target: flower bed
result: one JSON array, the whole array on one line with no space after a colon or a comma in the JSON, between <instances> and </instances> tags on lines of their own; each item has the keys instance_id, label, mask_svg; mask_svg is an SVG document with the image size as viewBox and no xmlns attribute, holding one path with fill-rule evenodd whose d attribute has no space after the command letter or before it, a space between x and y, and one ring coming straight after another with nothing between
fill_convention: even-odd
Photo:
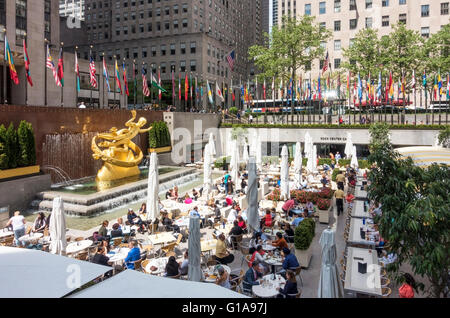
<instances>
[{"instance_id":1,"label":"flower bed","mask_svg":"<svg viewBox=\"0 0 450 318\"><path fill-rule=\"evenodd\" d=\"M331 200L329 199L319 198L317 201L317 206L319 210L329 210L331 206Z\"/></svg>"},{"instance_id":2,"label":"flower bed","mask_svg":"<svg viewBox=\"0 0 450 318\"><path fill-rule=\"evenodd\" d=\"M321 192L318 193L319 198L326 199L331 199L333 197L334 193L334 192L331 188L325 187L327 188L322 188Z\"/></svg>"},{"instance_id":3,"label":"flower bed","mask_svg":"<svg viewBox=\"0 0 450 318\"><path fill-rule=\"evenodd\" d=\"M267 197L267 200L276 201L281 201L281 190L277 188L278 189L274 189Z\"/></svg>"}]
</instances>

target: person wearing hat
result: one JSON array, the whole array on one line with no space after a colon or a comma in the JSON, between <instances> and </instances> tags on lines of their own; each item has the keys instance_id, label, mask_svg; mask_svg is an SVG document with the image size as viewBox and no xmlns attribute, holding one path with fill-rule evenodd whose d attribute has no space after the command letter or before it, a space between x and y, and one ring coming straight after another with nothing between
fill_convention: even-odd
<instances>
[{"instance_id":1,"label":"person wearing hat","mask_svg":"<svg viewBox=\"0 0 450 318\"><path fill-rule=\"evenodd\" d=\"M246 272L243 282L243 286L244 292L252 294L252 287L255 285L259 285L260 283L260 279L261 279L263 275L260 271L259 267L259 263L256 259L252 264L251 268Z\"/></svg>"},{"instance_id":2,"label":"person wearing hat","mask_svg":"<svg viewBox=\"0 0 450 318\"><path fill-rule=\"evenodd\" d=\"M283 254L283 259L282 268L283 268L280 272L281 275L285 278L286 278L286 271L290 269L291 270L298 268L300 265L295 255L291 253L290 249L286 247L285 246L282 250Z\"/></svg>"}]
</instances>

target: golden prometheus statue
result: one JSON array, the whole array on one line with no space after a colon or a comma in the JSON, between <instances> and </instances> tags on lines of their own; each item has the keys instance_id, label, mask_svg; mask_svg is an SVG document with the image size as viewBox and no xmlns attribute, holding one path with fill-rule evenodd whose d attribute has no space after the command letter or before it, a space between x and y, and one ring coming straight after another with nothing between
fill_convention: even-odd
<instances>
[{"instance_id":1,"label":"golden prometheus statue","mask_svg":"<svg viewBox=\"0 0 450 318\"><path fill-rule=\"evenodd\" d=\"M141 117L138 122L134 122L136 118L136 111L132 109L132 118L125 124L126 128L118 131L116 127L112 127L108 133L100 134L93 138L92 143L93 158L96 160L104 160L103 166L98 172L97 177L97 181L104 182L109 182L139 175L140 171L138 167L143 158L143 154L140 148L134 143L131 140L139 134L149 132L153 128L143 129L141 128L147 124L147 119Z\"/></svg>"}]
</instances>

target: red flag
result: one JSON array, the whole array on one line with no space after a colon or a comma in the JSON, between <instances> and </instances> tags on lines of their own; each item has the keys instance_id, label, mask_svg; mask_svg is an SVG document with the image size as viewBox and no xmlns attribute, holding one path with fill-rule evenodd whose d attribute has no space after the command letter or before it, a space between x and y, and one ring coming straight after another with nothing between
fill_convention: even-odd
<instances>
[{"instance_id":1,"label":"red flag","mask_svg":"<svg viewBox=\"0 0 450 318\"><path fill-rule=\"evenodd\" d=\"M59 86L63 87L64 85L64 66L63 53L63 49L61 48L58 62L57 73L58 78L61 85Z\"/></svg>"},{"instance_id":2,"label":"red flag","mask_svg":"<svg viewBox=\"0 0 450 318\"><path fill-rule=\"evenodd\" d=\"M181 88L181 73L179 73L179 88L178 86L179 90L179 101L183 100L182 99Z\"/></svg>"},{"instance_id":3,"label":"red flag","mask_svg":"<svg viewBox=\"0 0 450 318\"><path fill-rule=\"evenodd\" d=\"M125 65L125 63L123 63L123 76L125 92L128 97L129 95L128 85L127 78L127 73Z\"/></svg>"},{"instance_id":4,"label":"red flag","mask_svg":"<svg viewBox=\"0 0 450 318\"><path fill-rule=\"evenodd\" d=\"M25 64L26 74L27 79L31 87L32 85L33 87L33 83L30 74L30 61L28 55L26 43L25 39L23 39L24 55Z\"/></svg>"},{"instance_id":5,"label":"red flag","mask_svg":"<svg viewBox=\"0 0 450 318\"><path fill-rule=\"evenodd\" d=\"M187 72L185 72L185 100L187 101L188 99L189 85Z\"/></svg>"}]
</instances>

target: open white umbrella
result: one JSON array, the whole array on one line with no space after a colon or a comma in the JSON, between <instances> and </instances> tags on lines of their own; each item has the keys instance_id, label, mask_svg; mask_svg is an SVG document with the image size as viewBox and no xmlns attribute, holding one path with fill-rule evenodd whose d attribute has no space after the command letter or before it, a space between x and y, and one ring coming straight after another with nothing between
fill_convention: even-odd
<instances>
[{"instance_id":1,"label":"open white umbrella","mask_svg":"<svg viewBox=\"0 0 450 318\"><path fill-rule=\"evenodd\" d=\"M216 155L216 148L214 139L214 135L212 132L209 137L209 142L208 142L210 146L210 151L211 157L217 156Z\"/></svg>"},{"instance_id":2,"label":"open white umbrella","mask_svg":"<svg viewBox=\"0 0 450 318\"><path fill-rule=\"evenodd\" d=\"M337 254L335 240L335 231L329 228L324 230L322 234L319 242L322 248L322 262L321 271L318 290L318 298L343 298L343 287L339 278L338 273L338 269L336 264Z\"/></svg>"},{"instance_id":3,"label":"open white umbrella","mask_svg":"<svg viewBox=\"0 0 450 318\"><path fill-rule=\"evenodd\" d=\"M302 181L302 153L301 146L300 142L297 142L296 145L295 155L294 162L294 180L295 188L298 189L300 188Z\"/></svg>"},{"instance_id":4,"label":"open white umbrella","mask_svg":"<svg viewBox=\"0 0 450 318\"><path fill-rule=\"evenodd\" d=\"M344 151L345 154L347 159L351 157L352 155L353 148L352 137L351 133L347 132L347 139Z\"/></svg>"},{"instance_id":5,"label":"open white umbrella","mask_svg":"<svg viewBox=\"0 0 450 318\"><path fill-rule=\"evenodd\" d=\"M52 254L65 255L66 251L67 244L66 237L66 222L64 210L64 206L63 201L61 197L56 197L53 201L53 206L51 215L50 220L49 228L50 234L50 251Z\"/></svg>"},{"instance_id":6,"label":"open white umbrella","mask_svg":"<svg viewBox=\"0 0 450 318\"><path fill-rule=\"evenodd\" d=\"M204 155L204 162L203 166L204 172L204 182L203 193L207 194L206 195L206 199L207 197L208 199L212 189L212 169L211 171L212 157L211 152L212 147L211 143L209 143L205 146Z\"/></svg>"},{"instance_id":7,"label":"open white umbrella","mask_svg":"<svg viewBox=\"0 0 450 318\"><path fill-rule=\"evenodd\" d=\"M238 190L240 188L239 175L239 156L238 145L236 140L232 140L232 152L230 165L231 171L231 175L232 181L235 185L234 191Z\"/></svg>"},{"instance_id":8,"label":"open white umbrella","mask_svg":"<svg viewBox=\"0 0 450 318\"><path fill-rule=\"evenodd\" d=\"M247 216L247 220L250 230L251 228L254 232L258 232L260 228L258 208L258 189L257 180L256 163L254 157L250 157L249 161L248 170L248 186L247 197L248 203Z\"/></svg>"},{"instance_id":9,"label":"open white umbrella","mask_svg":"<svg viewBox=\"0 0 450 318\"><path fill-rule=\"evenodd\" d=\"M148 181L147 204L147 220L152 222L156 220L160 215L159 206L159 200L158 196L159 192L159 181L158 162L158 158L156 153L152 153L150 157L150 161Z\"/></svg>"},{"instance_id":10,"label":"open white umbrella","mask_svg":"<svg viewBox=\"0 0 450 318\"><path fill-rule=\"evenodd\" d=\"M290 198L289 181L289 156L288 149L286 145L284 145L282 149L281 158L281 194L284 199L287 200Z\"/></svg>"},{"instance_id":11,"label":"open white umbrella","mask_svg":"<svg viewBox=\"0 0 450 318\"><path fill-rule=\"evenodd\" d=\"M188 273L188 277L190 281L195 281L199 282L202 280L201 261L201 249L200 236L201 238L200 229L200 221L199 217L191 216L190 218L189 231L188 248L189 266Z\"/></svg>"},{"instance_id":12,"label":"open white umbrella","mask_svg":"<svg viewBox=\"0 0 450 318\"><path fill-rule=\"evenodd\" d=\"M350 164L352 168L357 169L359 168L359 166L357 157L356 146L353 146L352 151L352 153L351 164Z\"/></svg>"}]
</instances>

